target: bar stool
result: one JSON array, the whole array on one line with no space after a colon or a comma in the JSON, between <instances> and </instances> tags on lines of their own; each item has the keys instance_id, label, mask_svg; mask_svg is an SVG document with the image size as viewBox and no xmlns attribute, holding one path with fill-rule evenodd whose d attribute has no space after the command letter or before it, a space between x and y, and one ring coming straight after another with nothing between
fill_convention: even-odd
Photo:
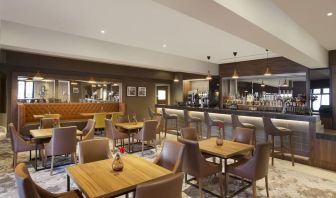
<instances>
[{"instance_id":1,"label":"bar stool","mask_svg":"<svg viewBox=\"0 0 336 198\"><path fill-rule=\"evenodd\" d=\"M202 121L201 119L197 117L193 117L191 116L189 111L187 110L182 110L184 111L184 115L185 127L191 127L189 126L193 123L195 123L196 127L196 132L197 130L198 135L202 137L202 134L200 134L200 129L202 129Z\"/></svg>"},{"instance_id":2,"label":"bar stool","mask_svg":"<svg viewBox=\"0 0 336 198\"><path fill-rule=\"evenodd\" d=\"M252 124L248 123L244 123L240 122L240 121L237 115L232 114L231 116L232 120L233 129L236 129L238 127L244 128L248 128L253 130L253 137L252 144L255 145L256 145L256 126Z\"/></svg>"},{"instance_id":3,"label":"bar stool","mask_svg":"<svg viewBox=\"0 0 336 198\"><path fill-rule=\"evenodd\" d=\"M154 111L149 107L148 108L148 112L151 120L154 120L152 119L156 116L162 116L162 114L160 113L158 113Z\"/></svg>"},{"instance_id":4,"label":"bar stool","mask_svg":"<svg viewBox=\"0 0 336 198\"><path fill-rule=\"evenodd\" d=\"M168 121L171 120L175 120L175 128L173 128L170 130L174 129L173 130L175 129L176 131L177 139L179 134L178 129L178 116L175 114L169 114L167 113L165 108L162 108L162 115L165 122L165 136L166 138L166 134L168 130Z\"/></svg>"},{"instance_id":5,"label":"bar stool","mask_svg":"<svg viewBox=\"0 0 336 198\"><path fill-rule=\"evenodd\" d=\"M269 134L272 138L272 166L274 163L274 148L275 150L274 142L274 138L275 136L279 136L280 138L280 152L283 160L284 158L284 154L283 137L289 137L290 150L292 161L292 166L294 166L294 152L293 148L292 139L293 131L287 128L281 127L276 127L272 122L270 118L267 118L263 117L264 128L265 130L266 135L266 139L267 143Z\"/></svg>"},{"instance_id":6,"label":"bar stool","mask_svg":"<svg viewBox=\"0 0 336 198\"><path fill-rule=\"evenodd\" d=\"M210 117L209 113L205 111L204 114L204 120L207 127L207 138L210 138L211 136L211 128L214 126L218 127L220 124L224 125L224 122L220 120L214 120ZM225 138L225 136L224 127L222 133L224 140Z\"/></svg>"}]
</instances>

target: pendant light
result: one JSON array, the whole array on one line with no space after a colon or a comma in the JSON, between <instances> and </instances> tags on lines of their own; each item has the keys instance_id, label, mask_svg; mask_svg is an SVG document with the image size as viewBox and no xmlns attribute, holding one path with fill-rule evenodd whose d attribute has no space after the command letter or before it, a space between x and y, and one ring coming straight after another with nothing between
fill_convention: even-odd
<instances>
[{"instance_id":1,"label":"pendant light","mask_svg":"<svg viewBox=\"0 0 336 198\"><path fill-rule=\"evenodd\" d=\"M263 81L262 79L261 87L265 87L266 86Z\"/></svg>"},{"instance_id":2,"label":"pendant light","mask_svg":"<svg viewBox=\"0 0 336 198\"><path fill-rule=\"evenodd\" d=\"M287 80L285 78L284 82L283 87L288 87L289 86Z\"/></svg>"},{"instance_id":3,"label":"pendant light","mask_svg":"<svg viewBox=\"0 0 336 198\"><path fill-rule=\"evenodd\" d=\"M266 60L266 70L264 74L266 76L271 76L272 74L270 68L269 69L268 55L269 50L267 48L266 50L266 57L267 55Z\"/></svg>"},{"instance_id":4,"label":"pendant light","mask_svg":"<svg viewBox=\"0 0 336 198\"><path fill-rule=\"evenodd\" d=\"M38 71L33 78L34 81L40 81L44 79L40 73L39 71Z\"/></svg>"},{"instance_id":5,"label":"pendant light","mask_svg":"<svg viewBox=\"0 0 336 198\"><path fill-rule=\"evenodd\" d=\"M234 58L234 67L235 65L234 71L232 77L234 79L238 79L239 77L238 73L236 69L236 58L237 52L233 52Z\"/></svg>"},{"instance_id":6,"label":"pendant light","mask_svg":"<svg viewBox=\"0 0 336 198\"><path fill-rule=\"evenodd\" d=\"M176 73L173 81L175 82L179 82L179 80L177 75Z\"/></svg>"},{"instance_id":7,"label":"pendant light","mask_svg":"<svg viewBox=\"0 0 336 198\"><path fill-rule=\"evenodd\" d=\"M211 73L210 75L210 71L208 68L208 74L205 79L207 80L211 80L212 78ZM207 58L210 63L210 58L212 57L208 56L207 57Z\"/></svg>"}]
</instances>

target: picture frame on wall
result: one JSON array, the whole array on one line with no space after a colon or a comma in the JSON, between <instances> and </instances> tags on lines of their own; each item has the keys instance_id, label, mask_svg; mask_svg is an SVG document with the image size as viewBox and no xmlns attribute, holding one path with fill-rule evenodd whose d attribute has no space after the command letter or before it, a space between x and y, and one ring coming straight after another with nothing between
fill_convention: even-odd
<instances>
[{"instance_id":1,"label":"picture frame on wall","mask_svg":"<svg viewBox=\"0 0 336 198\"><path fill-rule=\"evenodd\" d=\"M73 93L77 93L75 94L79 93L79 89L77 87L73 87Z\"/></svg>"},{"instance_id":2,"label":"picture frame on wall","mask_svg":"<svg viewBox=\"0 0 336 198\"><path fill-rule=\"evenodd\" d=\"M127 86L127 96L136 96L136 90L137 92L136 87L131 86Z\"/></svg>"},{"instance_id":3,"label":"picture frame on wall","mask_svg":"<svg viewBox=\"0 0 336 198\"><path fill-rule=\"evenodd\" d=\"M138 96L142 96L142 97L146 96L146 87L138 87Z\"/></svg>"}]
</instances>

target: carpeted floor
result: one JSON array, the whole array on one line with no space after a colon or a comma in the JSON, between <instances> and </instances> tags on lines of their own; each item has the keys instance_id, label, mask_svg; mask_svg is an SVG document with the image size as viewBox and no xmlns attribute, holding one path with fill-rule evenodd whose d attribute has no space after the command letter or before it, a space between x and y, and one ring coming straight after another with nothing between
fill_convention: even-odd
<instances>
[{"instance_id":1,"label":"carpeted floor","mask_svg":"<svg viewBox=\"0 0 336 198\"><path fill-rule=\"evenodd\" d=\"M295 164L295 167L292 167L290 162L275 159L275 166L269 168L269 183L270 197L283 197L305 198L309 197L332 198L336 198L336 173L300 164ZM12 159L12 154L9 139L5 138L4 134L0 134L0 198L10 197L11 198L18 197L16 189L15 178L11 167ZM28 153L20 153L18 162L26 162L29 164L29 170L34 180L35 181L44 188L52 192L64 192L66 189L66 175L63 166L56 168L53 176L49 176L49 170L43 170L36 173L28 161ZM204 180L205 187L215 192L218 192L218 179L214 177L209 177ZM198 190L194 187L184 183L183 190L183 197L198 197ZM257 181L257 193L259 197L266 197L266 194L264 180ZM156 157L155 150L147 150L145 153L144 158L151 161ZM251 189L249 188L243 192L235 197L251 197ZM66 158L60 157L56 157L56 164L64 164L69 162ZM230 182L230 189L236 188L241 182L232 180ZM168 136L167 138L175 139L177 136ZM205 197L214 197L208 194L205 194ZM71 188L77 188L73 183ZM134 155L141 155L141 153L135 153Z\"/></svg>"}]
</instances>

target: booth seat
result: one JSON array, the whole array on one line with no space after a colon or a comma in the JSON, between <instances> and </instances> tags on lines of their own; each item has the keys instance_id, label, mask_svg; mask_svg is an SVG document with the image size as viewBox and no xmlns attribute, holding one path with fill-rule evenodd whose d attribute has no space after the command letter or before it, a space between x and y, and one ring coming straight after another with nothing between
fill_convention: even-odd
<instances>
[{"instance_id":1,"label":"booth seat","mask_svg":"<svg viewBox=\"0 0 336 198\"><path fill-rule=\"evenodd\" d=\"M36 129L39 125L39 119L35 119L33 115L41 115L51 113L53 114L56 113L61 115L61 126L77 126L79 130L85 127L88 117L82 116L79 114L84 113L111 112L126 112L126 103L18 103L18 117L17 124L18 122L18 127L23 135L28 135L30 129Z\"/></svg>"}]
</instances>

